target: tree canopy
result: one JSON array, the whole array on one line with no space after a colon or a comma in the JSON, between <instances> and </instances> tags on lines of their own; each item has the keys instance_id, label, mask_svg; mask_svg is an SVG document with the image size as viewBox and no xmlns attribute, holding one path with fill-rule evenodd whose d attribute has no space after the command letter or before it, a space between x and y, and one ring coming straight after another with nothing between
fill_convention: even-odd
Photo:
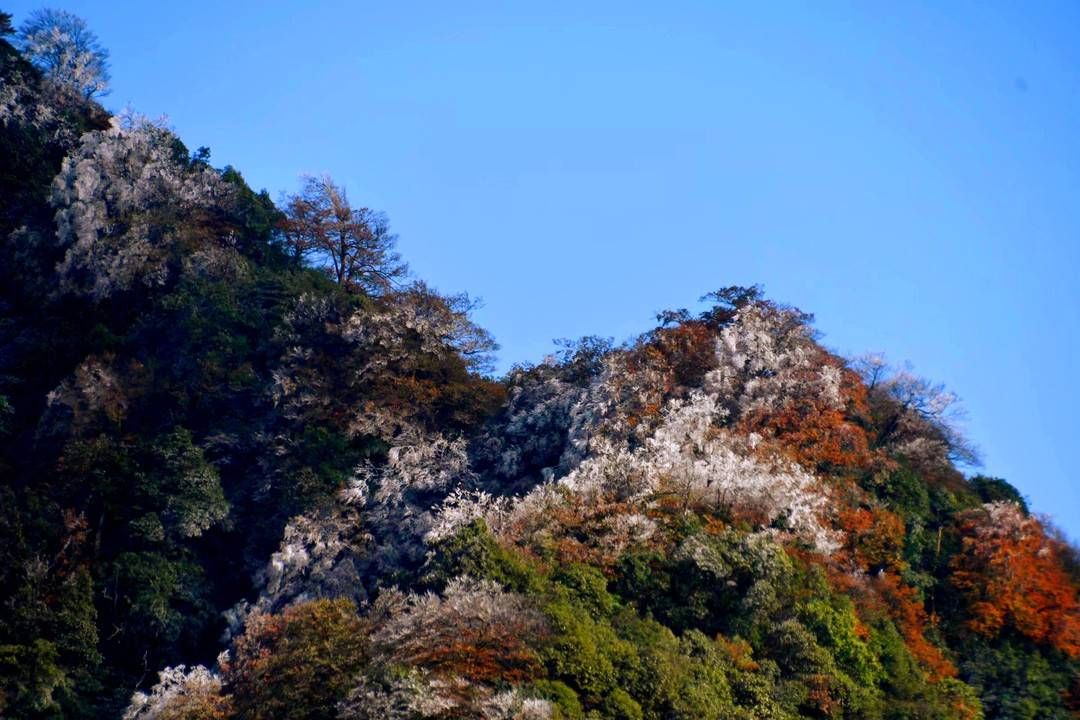
<instances>
[{"instance_id":1,"label":"tree canopy","mask_svg":"<svg viewBox=\"0 0 1080 720\"><path fill-rule=\"evenodd\" d=\"M74 92L87 99L106 94L109 88L108 51L102 47L95 33L91 31L83 19L64 10L52 9L44 9L33 12L19 30L19 47L26 58L43 72L45 76L62 88Z\"/></svg>"},{"instance_id":2,"label":"tree canopy","mask_svg":"<svg viewBox=\"0 0 1080 720\"><path fill-rule=\"evenodd\" d=\"M393 250L397 238L389 231L389 222L385 214L363 207L355 208L350 204L344 187L338 185L328 176L306 176L300 192L289 197L285 205L285 218L281 225L288 245L295 257L308 260L324 270L340 286L369 293L384 293L396 287L407 272L407 267Z\"/></svg>"}]
</instances>

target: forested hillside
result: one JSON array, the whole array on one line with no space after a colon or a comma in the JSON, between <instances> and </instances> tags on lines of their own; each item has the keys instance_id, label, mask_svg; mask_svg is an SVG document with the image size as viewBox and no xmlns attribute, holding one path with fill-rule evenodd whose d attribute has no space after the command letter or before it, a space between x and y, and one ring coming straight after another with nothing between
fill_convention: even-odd
<instances>
[{"instance_id":1,"label":"forested hillside","mask_svg":"<svg viewBox=\"0 0 1080 720\"><path fill-rule=\"evenodd\" d=\"M313 718L666 719L733 718L1054 719L1080 718L1080 557L1007 481L970 473L977 456L956 424L956 397L877 356L846 360L820 345L809 314L764 297L758 287L725 287L704 297L703 311L662 311L654 328L626 343L583 337L542 362L492 376L493 338L470 320L471 299L432 290L408 271L385 215L354 203L330 177L305 178L295 194L276 204L202 147L192 152L166 125L132 113L111 116L97 101L108 85L106 54L79 18L47 10L19 28L0 20L0 717L165 720Z\"/></svg>"}]
</instances>

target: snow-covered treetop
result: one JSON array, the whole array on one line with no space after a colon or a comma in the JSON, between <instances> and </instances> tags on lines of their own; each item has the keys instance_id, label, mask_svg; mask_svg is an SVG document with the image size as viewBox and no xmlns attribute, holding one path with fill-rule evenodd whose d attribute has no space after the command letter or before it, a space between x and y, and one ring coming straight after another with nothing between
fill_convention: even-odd
<instances>
[{"instance_id":1,"label":"snow-covered treetop","mask_svg":"<svg viewBox=\"0 0 1080 720\"><path fill-rule=\"evenodd\" d=\"M160 122L154 122L140 116L126 115L114 119L110 129L85 134L78 148L65 159L52 187L52 204L56 207L57 241L66 252L58 267L61 290L100 300L139 284L147 286L163 285L169 277L180 241L187 237L196 247L201 239L200 214L209 214L229 201L232 189L207 165L189 160L173 134ZM219 238L227 245L229 238Z\"/></svg>"},{"instance_id":2,"label":"snow-covered treetop","mask_svg":"<svg viewBox=\"0 0 1080 720\"><path fill-rule=\"evenodd\" d=\"M108 51L101 46L95 33L91 31L83 19L66 11L54 9L43 9L32 13L27 21L21 26L18 39L18 45L25 56L57 85L87 99L107 93L109 88Z\"/></svg>"}]
</instances>

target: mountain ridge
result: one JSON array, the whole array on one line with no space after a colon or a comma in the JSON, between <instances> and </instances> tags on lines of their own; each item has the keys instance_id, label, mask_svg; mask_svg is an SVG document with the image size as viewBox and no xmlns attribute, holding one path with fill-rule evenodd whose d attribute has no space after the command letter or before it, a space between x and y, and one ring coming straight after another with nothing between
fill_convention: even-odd
<instances>
[{"instance_id":1,"label":"mountain ridge","mask_svg":"<svg viewBox=\"0 0 1080 720\"><path fill-rule=\"evenodd\" d=\"M42 63L26 30L17 46L0 39L0 237L0 494L0 714L4 717L244 718L1069 718L1080 712L1080 563L1075 549L1004 480L961 472L977 455L956 424L957 397L876 355L848 361L821 346L808 313L767 299L759 287L729 286L704 296L705 311L661 311L655 328L625 343L584 337L543 362L490 376L494 339L470 320L470 297L441 294L406 274L385 215L353 205L331 178L311 178L281 207L248 187L237 169L212 167L206 149L190 152L169 128L136 115L110 116L96 101L103 66L79 60L76 74Z\"/></svg>"}]
</instances>

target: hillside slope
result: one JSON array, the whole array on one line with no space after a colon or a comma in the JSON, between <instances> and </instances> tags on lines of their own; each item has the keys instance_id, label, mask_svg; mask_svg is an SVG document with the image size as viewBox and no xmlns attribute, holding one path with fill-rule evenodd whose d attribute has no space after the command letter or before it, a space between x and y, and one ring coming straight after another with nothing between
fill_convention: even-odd
<instances>
[{"instance_id":1,"label":"hillside slope","mask_svg":"<svg viewBox=\"0 0 1080 720\"><path fill-rule=\"evenodd\" d=\"M954 422L954 396L876 357L841 359L819 344L809 315L768 299L755 287L726 287L703 298L706 310L662 312L654 329L623 345L586 337L541 363L490 377L491 337L469 320L469 297L443 295L405 275L384 216L352 206L331 180L313 179L282 208L250 189L236 169L212 167L207 150L189 151L167 127L137 116L111 117L92 97L0 38L0 716L14 718L795 718L1080 718L1080 562L1074 549L1003 479L963 475L975 456Z\"/></svg>"}]
</instances>

